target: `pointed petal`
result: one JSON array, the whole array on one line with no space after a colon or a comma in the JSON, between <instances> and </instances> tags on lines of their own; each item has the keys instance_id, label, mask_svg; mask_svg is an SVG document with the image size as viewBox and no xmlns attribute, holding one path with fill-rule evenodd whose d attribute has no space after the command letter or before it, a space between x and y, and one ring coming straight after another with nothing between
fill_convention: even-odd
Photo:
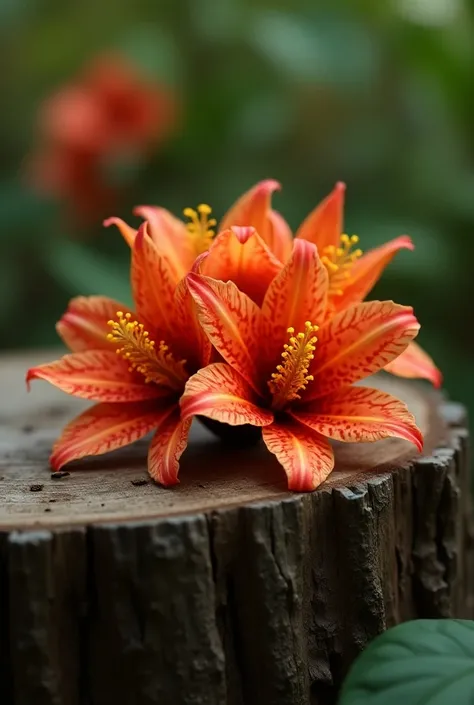
<instances>
[{"instance_id":1,"label":"pointed petal","mask_svg":"<svg viewBox=\"0 0 474 705\"><path fill-rule=\"evenodd\" d=\"M113 225L117 226L125 241L129 246L129 247L133 247L134 242L138 231L130 226L122 219L118 217L111 217L103 221L103 225L106 227Z\"/></svg>"},{"instance_id":2,"label":"pointed petal","mask_svg":"<svg viewBox=\"0 0 474 705\"><path fill-rule=\"evenodd\" d=\"M219 233L209 250L208 255L202 262L201 271L204 275L223 281L233 281L240 290L247 295L257 304L261 305L268 286L275 276L283 268L281 264L268 248L253 227L234 226L230 229Z\"/></svg>"},{"instance_id":3,"label":"pointed petal","mask_svg":"<svg viewBox=\"0 0 474 705\"><path fill-rule=\"evenodd\" d=\"M222 220L219 227L219 231L227 230L233 226L251 226L255 228L263 240L268 244L271 237L273 237L273 231L270 221L271 199L272 193L281 188L280 184L274 180L265 180L260 182L247 192L231 207Z\"/></svg>"},{"instance_id":4,"label":"pointed petal","mask_svg":"<svg viewBox=\"0 0 474 705\"><path fill-rule=\"evenodd\" d=\"M151 206L139 206L134 209L134 213L148 222L147 231L160 253L166 256L178 280L184 277L190 270L196 255L191 238L184 222L176 217L164 208Z\"/></svg>"},{"instance_id":5,"label":"pointed petal","mask_svg":"<svg viewBox=\"0 0 474 705\"><path fill-rule=\"evenodd\" d=\"M327 272L319 257L316 246L303 240L294 241L292 255L280 273L270 284L262 305L262 312L264 316L266 333L264 338L269 362L272 367L280 357L283 345L288 339L287 327L293 327L296 332L304 330L305 322L310 321L318 326L324 319L327 300L328 277Z\"/></svg>"},{"instance_id":6,"label":"pointed petal","mask_svg":"<svg viewBox=\"0 0 474 705\"><path fill-rule=\"evenodd\" d=\"M343 231L343 218L345 187L344 183L338 182L333 190L307 217L296 232L296 237L314 243L321 253L326 246L337 246Z\"/></svg>"},{"instance_id":7,"label":"pointed petal","mask_svg":"<svg viewBox=\"0 0 474 705\"><path fill-rule=\"evenodd\" d=\"M342 389L330 396L293 410L292 414L297 420L323 435L339 441L350 442L372 442L388 437L399 437L412 442L421 452L423 445L423 436L417 426L413 416L403 402L388 394L372 388L358 387L350 387Z\"/></svg>"},{"instance_id":8,"label":"pointed petal","mask_svg":"<svg viewBox=\"0 0 474 705\"><path fill-rule=\"evenodd\" d=\"M271 229L267 241L268 247L279 260L280 262L285 263L291 254L293 241L293 237L291 229L287 222L280 213L271 209L270 214Z\"/></svg>"},{"instance_id":9,"label":"pointed petal","mask_svg":"<svg viewBox=\"0 0 474 705\"><path fill-rule=\"evenodd\" d=\"M104 296L94 296L84 297L80 296L71 300L65 313L56 325L56 330L63 341L73 353L93 349L99 349L110 350L117 346L106 339L110 329L107 322L116 316L117 311L129 312L129 308L114 300Z\"/></svg>"},{"instance_id":10,"label":"pointed petal","mask_svg":"<svg viewBox=\"0 0 474 705\"><path fill-rule=\"evenodd\" d=\"M177 281L175 275L166 258L160 254L151 238L146 233L145 224L141 225L132 250L131 279L132 290L138 318L150 324L159 331L159 335L163 335L169 343L169 336L172 335L175 324L174 297Z\"/></svg>"},{"instance_id":11,"label":"pointed petal","mask_svg":"<svg viewBox=\"0 0 474 705\"><path fill-rule=\"evenodd\" d=\"M95 350L67 355L58 360L29 369L26 378L27 386L33 379L41 379L50 383L68 394L81 398L106 402L127 402L144 400L169 395L169 388L159 386L155 384L146 384L143 375L129 371L129 364L112 351Z\"/></svg>"},{"instance_id":12,"label":"pointed petal","mask_svg":"<svg viewBox=\"0 0 474 705\"><path fill-rule=\"evenodd\" d=\"M273 413L259 406L259 399L249 384L231 367L224 363L214 363L203 369L189 379L186 385L184 393L180 401L182 418L186 419L196 415L201 415L231 425L237 425L250 424L256 426L262 426L270 424L273 420Z\"/></svg>"},{"instance_id":13,"label":"pointed petal","mask_svg":"<svg viewBox=\"0 0 474 705\"><path fill-rule=\"evenodd\" d=\"M150 446L148 456L148 472L155 481L165 486L171 486L178 483L179 459L187 446L189 430L192 420L180 420L179 409L175 409L172 413L165 417L157 429Z\"/></svg>"},{"instance_id":14,"label":"pointed petal","mask_svg":"<svg viewBox=\"0 0 474 705\"><path fill-rule=\"evenodd\" d=\"M429 380L438 389L442 383L442 373L436 366L431 357L416 343L412 341L403 353L390 363L383 368L392 374L407 378L420 378Z\"/></svg>"},{"instance_id":15,"label":"pointed petal","mask_svg":"<svg viewBox=\"0 0 474 705\"><path fill-rule=\"evenodd\" d=\"M197 305L198 314L202 326L217 351L255 390L259 391L258 363L260 354L260 342L262 326L262 313L254 302L237 288L233 282L224 283L210 278L195 274L189 274L187 280L189 289Z\"/></svg>"},{"instance_id":16,"label":"pointed petal","mask_svg":"<svg viewBox=\"0 0 474 705\"><path fill-rule=\"evenodd\" d=\"M334 298L334 304L337 310L342 310L353 304L363 300L371 290L381 276L385 268L397 253L402 249L414 250L414 246L409 236L401 236L390 241L379 247L369 251L360 258L353 266L350 277L347 284L344 288L342 295Z\"/></svg>"},{"instance_id":17,"label":"pointed petal","mask_svg":"<svg viewBox=\"0 0 474 705\"><path fill-rule=\"evenodd\" d=\"M173 349L177 357L184 357L187 361L187 370L194 370L207 365L211 356L212 344L200 325L196 304L189 290L186 277L179 282L175 292L174 301L174 315L176 323L176 331Z\"/></svg>"},{"instance_id":18,"label":"pointed petal","mask_svg":"<svg viewBox=\"0 0 474 705\"><path fill-rule=\"evenodd\" d=\"M338 314L319 330L315 356L310 371L314 378L303 395L303 399L308 400L330 394L342 387L347 386L380 370L405 350L408 344L416 335L420 327L411 307L400 306L390 301L381 302L375 301L358 304Z\"/></svg>"},{"instance_id":19,"label":"pointed petal","mask_svg":"<svg viewBox=\"0 0 474 705\"><path fill-rule=\"evenodd\" d=\"M263 439L269 451L273 453L283 467L288 478L288 488L299 492L315 490L328 477L334 466L334 457L332 449L328 441L322 436L289 417L280 422L276 422L262 429Z\"/></svg>"},{"instance_id":20,"label":"pointed petal","mask_svg":"<svg viewBox=\"0 0 474 705\"><path fill-rule=\"evenodd\" d=\"M150 402L122 403L105 403L99 404L85 411L66 426L61 436L55 444L50 459L50 464L57 471L68 462L88 456L99 455L128 445L148 434L153 428L157 427L163 418L169 414L172 409L168 403L154 401Z\"/></svg>"}]
</instances>

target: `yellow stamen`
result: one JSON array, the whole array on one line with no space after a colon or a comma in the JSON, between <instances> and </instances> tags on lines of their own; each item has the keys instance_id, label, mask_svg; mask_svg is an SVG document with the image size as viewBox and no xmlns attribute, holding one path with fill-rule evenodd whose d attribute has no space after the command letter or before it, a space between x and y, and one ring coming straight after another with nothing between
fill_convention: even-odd
<instances>
[{"instance_id":1,"label":"yellow stamen","mask_svg":"<svg viewBox=\"0 0 474 705\"><path fill-rule=\"evenodd\" d=\"M363 254L362 249L352 249L359 243L359 237L353 234L350 238L347 234L343 234L340 239L340 243L339 247L332 246L327 246L323 251L322 261L328 271L329 279L329 294L335 296L341 296L350 278L353 265Z\"/></svg>"},{"instance_id":2,"label":"yellow stamen","mask_svg":"<svg viewBox=\"0 0 474 705\"><path fill-rule=\"evenodd\" d=\"M283 363L276 366L276 372L272 373L272 379L267 383L273 396L272 407L277 410L283 409L285 405L292 401L300 399L300 392L306 388L309 382L313 381L313 376L308 374L309 367L314 356L317 338L314 334L319 328L308 320L305 324L305 331L294 335L294 329L290 327L286 330L290 336L289 343L284 345L284 349L281 355Z\"/></svg>"},{"instance_id":3,"label":"yellow stamen","mask_svg":"<svg viewBox=\"0 0 474 705\"><path fill-rule=\"evenodd\" d=\"M195 247L196 255L206 251L211 245L215 232L212 228L216 225L217 221L213 218L209 218L212 212L211 206L205 204L201 204L197 206L197 210L190 208L185 208L183 212L185 216L191 220L187 225L187 229L192 237Z\"/></svg>"},{"instance_id":4,"label":"yellow stamen","mask_svg":"<svg viewBox=\"0 0 474 705\"><path fill-rule=\"evenodd\" d=\"M116 315L118 320L108 320L108 325L112 327L112 332L107 335L108 340L120 344L116 352L127 360L130 372L134 370L144 375L146 384L152 382L178 389L182 388L188 376L184 368L186 360L177 361L164 341L160 341L157 348L155 341L150 339L149 332L145 330L143 324L131 319L131 314L118 311Z\"/></svg>"}]
</instances>

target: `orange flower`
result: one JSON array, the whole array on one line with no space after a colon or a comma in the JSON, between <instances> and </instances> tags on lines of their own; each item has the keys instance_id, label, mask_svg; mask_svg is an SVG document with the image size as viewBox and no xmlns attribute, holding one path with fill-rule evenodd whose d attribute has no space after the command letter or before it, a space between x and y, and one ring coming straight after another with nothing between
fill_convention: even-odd
<instances>
[{"instance_id":1,"label":"orange flower","mask_svg":"<svg viewBox=\"0 0 474 705\"><path fill-rule=\"evenodd\" d=\"M115 196L114 189L104 181L104 173L107 160L133 152L146 153L155 142L163 138L169 129L173 118L174 106L168 91L162 86L150 83L120 55L110 55L97 58L78 80L61 89L46 101L40 112L39 125L41 143L38 153L33 157L31 170L34 183L41 190L60 197L69 202L79 216L92 217L110 207Z\"/></svg>"},{"instance_id":2,"label":"orange flower","mask_svg":"<svg viewBox=\"0 0 474 705\"><path fill-rule=\"evenodd\" d=\"M188 226L163 208L142 206L135 209L136 214L148 220L151 234L157 246L173 256L182 277L190 270L195 257L209 249L209 255L202 261L200 272L217 279L233 281L260 306L273 273L277 273L288 259L292 249L293 236L289 226L281 215L271 207L271 198L274 191L280 189L280 184L272 179L259 183L242 196L229 210L221 221L217 230L219 235L213 240L216 219L208 220L211 209L206 205L198 206L197 212L186 208L184 214L192 219ZM402 249L413 249L412 240L404 234L363 255L357 236L349 236L343 232L343 216L345 185L338 182L333 191L307 217L296 232L295 238L312 242L317 246L329 277L327 316L331 316L353 304L362 301L370 292L395 254ZM387 368L390 373L406 377L419 377L428 379L438 388L443 378L432 359L414 343ZM116 224L129 244L133 241L136 231L118 218L109 218L104 225ZM248 237L252 237L252 247L242 247Z\"/></svg>"},{"instance_id":3,"label":"orange flower","mask_svg":"<svg viewBox=\"0 0 474 705\"><path fill-rule=\"evenodd\" d=\"M101 454L129 444L156 429L148 454L148 469L151 476L165 486L178 483L179 459L186 446L190 420L180 421L179 400L188 377L209 361L211 346L202 331L195 315L195 305L184 280L178 283L166 258L159 254L143 225L136 237L132 252L131 281L136 313L105 297L80 297L73 300L57 326L58 333L72 352L59 360L30 369L27 374L27 383L34 379L43 379L69 394L99 402L70 423L54 446L50 461L53 468L58 469L70 461L87 456Z\"/></svg>"},{"instance_id":4,"label":"orange flower","mask_svg":"<svg viewBox=\"0 0 474 705\"><path fill-rule=\"evenodd\" d=\"M263 241L254 227L237 226L228 228L215 235L216 219L210 218L211 208L205 204L200 204L196 210L187 207L183 213L191 220L187 225L163 208L142 206L134 210L148 222L148 231L158 250L169 259L177 278L184 277L190 271L198 266L201 273L224 281L229 280L234 281L242 291L251 297L257 304L261 304L266 291L273 278L282 268L282 264ZM128 225L120 218L112 217L103 222L106 226L117 225L127 243L132 247L137 231Z\"/></svg>"},{"instance_id":5,"label":"orange flower","mask_svg":"<svg viewBox=\"0 0 474 705\"><path fill-rule=\"evenodd\" d=\"M414 246L409 236L402 235L364 254L359 247L359 237L344 234L343 221L345 183L339 182L328 196L310 213L296 231L295 238L312 242L317 246L329 276L328 305L328 315L333 315L353 304L364 300L378 281L384 270L399 250L404 249L414 250ZM262 240L284 263L291 251L292 237L291 229L281 215L271 207L271 197L273 192L280 189L280 184L273 180L266 180L259 183L243 195L230 209L221 222L221 228L243 224L256 227ZM404 377L429 379L437 388L441 385L442 375L431 358L416 343L412 343L403 354L393 361L387 369L390 373Z\"/></svg>"},{"instance_id":6,"label":"orange flower","mask_svg":"<svg viewBox=\"0 0 474 705\"><path fill-rule=\"evenodd\" d=\"M200 322L209 339L226 362L211 364L189 379L180 403L184 423L197 414L232 425L249 424L262 427L263 439L270 451L274 453L286 472L290 489L303 491L315 489L333 470L334 457L328 438L349 442L374 441L391 436L402 437L422 449L422 436L405 404L391 396L375 389L351 386L356 382L382 369L403 352L420 328L410 307L399 306L390 301L357 303L327 319L330 284L328 273L313 243L300 239L295 241L290 259L270 285L260 308L232 282L225 283L196 273L188 274L188 287L197 305Z\"/></svg>"}]
</instances>

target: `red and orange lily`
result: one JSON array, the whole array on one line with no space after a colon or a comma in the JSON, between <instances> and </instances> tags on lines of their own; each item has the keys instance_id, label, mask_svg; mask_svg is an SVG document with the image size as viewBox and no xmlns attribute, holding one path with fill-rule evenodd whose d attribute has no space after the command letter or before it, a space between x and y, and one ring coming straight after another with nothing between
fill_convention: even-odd
<instances>
[{"instance_id":1,"label":"red and orange lily","mask_svg":"<svg viewBox=\"0 0 474 705\"><path fill-rule=\"evenodd\" d=\"M56 361L29 369L26 382L42 378L70 395L99 402L69 423L54 446L50 461L53 468L57 470L69 462L86 456L97 455L125 446L156 430L148 452L148 469L151 476L165 486L178 482L179 459L186 446L191 420L180 420L179 399L189 376L208 363L212 347L200 328L195 313L195 305L184 280L178 283L170 264L158 250L142 225L134 241L132 252L131 281L135 312L106 297L80 297L73 299L57 326L58 333L72 352Z\"/></svg>"},{"instance_id":2,"label":"red and orange lily","mask_svg":"<svg viewBox=\"0 0 474 705\"><path fill-rule=\"evenodd\" d=\"M184 424L197 414L232 425L250 424L262 428L263 441L285 469L290 489L302 491L312 490L325 480L334 467L334 456L328 438L350 442L373 441L392 436L408 439L422 450L422 436L405 404L390 395L375 389L352 385L385 367L402 354L420 329L411 307L400 306L390 301L356 303L328 318L327 311L330 300L330 278L314 244L298 238L287 262L268 288L261 308L231 282L226 283L195 272L187 276L188 287L196 303L200 322L209 339L225 361L208 365L188 380L180 403Z\"/></svg>"},{"instance_id":3,"label":"red and orange lily","mask_svg":"<svg viewBox=\"0 0 474 705\"><path fill-rule=\"evenodd\" d=\"M190 271L197 256L208 250L208 256L201 263L201 273L223 281L234 281L240 289L260 305L271 280L289 258L292 249L293 235L287 222L271 205L272 194L281 187L276 180L266 180L259 183L243 195L228 211L217 228L218 235L214 238L217 221L211 215L210 207L202 203L197 210L185 209L184 214L191 220L187 225L164 208L145 206L135 208L135 213L148 221L150 234L159 249L172 260L181 277ZM329 278L327 317L365 299L397 252L403 249L413 250L413 242L405 234L363 254L356 236L350 237L343 232L343 220L345 185L340 181L326 198L310 213L297 230L293 237L316 244ZM440 386L442 377L434 362L415 342L386 369L399 376L427 378L436 386ZM133 242L136 231L119 218L111 218L105 221L106 225L116 224L129 245Z\"/></svg>"}]
</instances>

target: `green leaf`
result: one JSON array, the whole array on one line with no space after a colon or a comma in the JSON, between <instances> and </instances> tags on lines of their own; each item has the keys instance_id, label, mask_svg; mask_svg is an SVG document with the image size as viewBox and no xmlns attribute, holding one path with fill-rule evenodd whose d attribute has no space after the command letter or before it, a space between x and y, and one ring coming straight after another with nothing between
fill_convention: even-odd
<instances>
[{"instance_id":1,"label":"green leaf","mask_svg":"<svg viewBox=\"0 0 474 705\"><path fill-rule=\"evenodd\" d=\"M66 241L56 242L45 255L45 263L47 268L59 284L63 286L68 293L74 295L91 295L100 294L109 296L125 303L129 302L129 267L122 266L114 260L91 250L78 243Z\"/></svg>"},{"instance_id":2,"label":"green leaf","mask_svg":"<svg viewBox=\"0 0 474 705\"><path fill-rule=\"evenodd\" d=\"M427 705L470 705L474 700L474 622L465 620L417 620L394 627L377 638L355 662L342 689L339 705Z\"/></svg>"}]
</instances>

